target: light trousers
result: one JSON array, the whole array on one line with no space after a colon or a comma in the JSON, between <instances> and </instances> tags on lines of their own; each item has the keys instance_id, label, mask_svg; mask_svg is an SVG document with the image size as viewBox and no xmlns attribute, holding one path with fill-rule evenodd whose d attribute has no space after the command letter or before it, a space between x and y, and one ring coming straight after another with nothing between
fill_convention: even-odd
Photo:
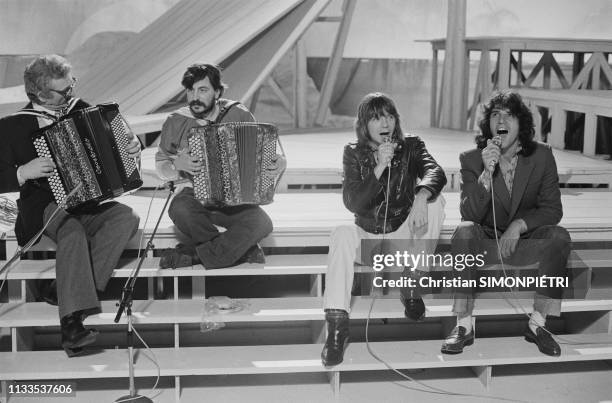
<instances>
[{"instance_id":1,"label":"light trousers","mask_svg":"<svg viewBox=\"0 0 612 403\"><path fill-rule=\"evenodd\" d=\"M444 209L445 203L443 196L439 195L436 200L427 204L428 216L427 224L413 232L409 227L407 219L396 231L385 234L372 234L355 225L345 225L337 227L331 234L325 282L324 309L340 309L350 312L351 292L353 285L355 263L366 264L370 263L368 258L376 253L393 254L397 251L418 254L433 254L435 250L445 217ZM361 242L365 240L372 242ZM427 268L418 268L422 270Z\"/></svg>"}]
</instances>

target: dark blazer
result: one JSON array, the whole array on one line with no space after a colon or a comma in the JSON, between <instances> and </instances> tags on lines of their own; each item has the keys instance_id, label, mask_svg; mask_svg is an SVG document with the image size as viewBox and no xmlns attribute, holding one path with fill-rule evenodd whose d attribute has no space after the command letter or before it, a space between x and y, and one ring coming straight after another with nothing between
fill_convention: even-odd
<instances>
[{"instance_id":1,"label":"dark blazer","mask_svg":"<svg viewBox=\"0 0 612 403\"><path fill-rule=\"evenodd\" d=\"M388 167L378 180L374 174L376 163L373 151L370 146L361 144L350 144L345 147L343 158L344 177L343 188L343 200L346 207L355 214L355 224L370 233L382 233L387 213L385 233L396 231L406 219L412 206L415 195L421 188L426 188L432 193L430 200L436 200L447 181L443 170L428 152L423 141L418 136L406 135L403 142L399 144L391 164L389 205L387 210L385 206L388 172Z\"/></svg>"},{"instance_id":2,"label":"dark blazer","mask_svg":"<svg viewBox=\"0 0 612 403\"><path fill-rule=\"evenodd\" d=\"M46 179L42 178L35 180L27 180L23 186L19 186L17 178L17 168L38 157L30 136L39 129L37 117L29 115L10 115L0 120L0 193L20 191L20 198L17 202L19 211L15 227L15 231L19 245L23 245L43 227L43 212L47 205L54 200ZM80 99L71 110L84 108L90 105ZM24 108L32 108L32 104L30 103Z\"/></svg>"},{"instance_id":3,"label":"dark blazer","mask_svg":"<svg viewBox=\"0 0 612 403\"><path fill-rule=\"evenodd\" d=\"M514 178L512 196L508 191L498 165L493 175L493 188L495 196L495 208L498 230L505 231L511 222L517 219L523 219L526 223L529 232L543 225L557 225L563 216L556 163L551 148L547 144L537 143L535 150L530 156L519 155ZM483 186L478 183L478 178L484 170L480 149L473 149L460 154L461 172L461 188L460 209L462 220L475 222L493 228L493 222L491 192L487 192Z\"/></svg>"}]
</instances>

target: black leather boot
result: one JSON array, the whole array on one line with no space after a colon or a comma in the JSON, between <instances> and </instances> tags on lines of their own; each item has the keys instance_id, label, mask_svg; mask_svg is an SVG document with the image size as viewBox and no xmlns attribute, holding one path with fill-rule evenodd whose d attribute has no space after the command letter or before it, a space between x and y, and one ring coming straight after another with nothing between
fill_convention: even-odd
<instances>
[{"instance_id":1,"label":"black leather boot","mask_svg":"<svg viewBox=\"0 0 612 403\"><path fill-rule=\"evenodd\" d=\"M327 338L323 349L321 355L322 362L324 366L335 366L343 361L344 352L349 342L349 317L347 311L336 309L326 309L327 334Z\"/></svg>"},{"instance_id":2,"label":"black leather boot","mask_svg":"<svg viewBox=\"0 0 612 403\"><path fill-rule=\"evenodd\" d=\"M89 345L95 342L98 332L94 329L86 329L83 325L83 311L77 311L69 315L62 317L60 322L61 326L61 340L62 346L68 356L71 357L81 355L84 351L82 347Z\"/></svg>"},{"instance_id":3,"label":"black leather boot","mask_svg":"<svg viewBox=\"0 0 612 403\"><path fill-rule=\"evenodd\" d=\"M421 296L421 289L419 282L421 276L418 271L412 271L406 267L401 275L415 280L415 287L406 287L401 290L400 299L405 309L404 313L406 317L415 321L420 321L424 319L425 315L425 305Z\"/></svg>"}]
</instances>

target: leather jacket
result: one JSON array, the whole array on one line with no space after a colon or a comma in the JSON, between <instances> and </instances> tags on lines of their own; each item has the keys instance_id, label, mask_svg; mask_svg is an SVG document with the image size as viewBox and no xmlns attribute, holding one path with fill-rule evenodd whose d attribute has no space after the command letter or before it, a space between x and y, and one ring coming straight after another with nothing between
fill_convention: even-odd
<instances>
[{"instance_id":1,"label":"leather jacket","mask_svg":"<svg viewBox=\"0 0 612 403\"><path fill-rule=\"evenodd\" d=\"M390 168L386 168L378 180L374 173L376 162L373 149L367 144L349 144L344 148L343 163L344 174L343 191L343 200L346 207L355 214L355 224L368 232L378 234L383 232L388 233L397 230L407 218L413 203L415 195L422 188L428 189L432 195L428 201L435 200L447 182L445 173L432 156L427 151L424 143L417 135L406 135L402 143L398 144L391 166L388 209L386 205L387 182ZM384 229L385 215L387 214L386 227Z\"/></svg>"}]
</instances>

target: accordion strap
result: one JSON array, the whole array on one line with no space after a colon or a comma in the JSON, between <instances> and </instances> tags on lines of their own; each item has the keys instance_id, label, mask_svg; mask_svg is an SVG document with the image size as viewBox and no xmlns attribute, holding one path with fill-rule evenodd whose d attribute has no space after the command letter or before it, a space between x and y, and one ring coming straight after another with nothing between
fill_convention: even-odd
<instances>
[{"instance_id":1,"label":"accordion strap","mask_svg":"<svg viewBox=\"0 0 612 403\"><path fill-rule=\"evenodd\" d=\"M25 108L10 115L13 116L26 115L38 117L52 120L54 122L58 121L59 117L55 115L45 111L32 108ZM61 115L65 115L65 114L69 113L79 100L79 98L73 98L62 112Z\"/></svg>"},{"instance_id":2,"label":"accordion strap","mask_svg":"<svg viewBox=\"0 0 612 403\"><path fill-rule=\"evenodd\" d=\"M223 118L231 108L240 103L237 101L229 101L224 105L220 107L219 113L217 117L214 122L215 124L219 124Z\"/></svg>"}]
</instances>

